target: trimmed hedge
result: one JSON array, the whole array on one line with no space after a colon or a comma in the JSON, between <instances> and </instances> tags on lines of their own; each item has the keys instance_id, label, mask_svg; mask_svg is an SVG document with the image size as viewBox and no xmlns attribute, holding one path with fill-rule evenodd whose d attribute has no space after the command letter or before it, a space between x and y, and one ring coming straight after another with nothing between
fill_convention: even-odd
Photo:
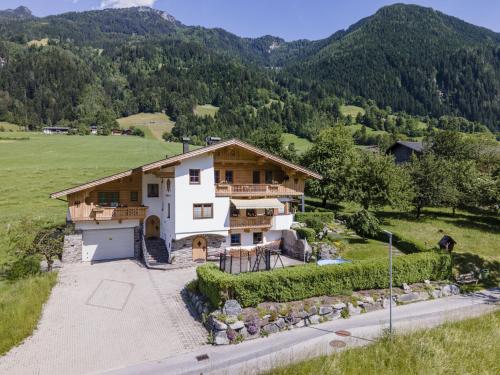
<instances>
[{"instance_id":1,"label":"trimmed hedge","mask_svg":"<svg viewBox=\"0 0 500 375\"><path fill-rule=\"evenodd\" d=\"M307 218L320 218L325 223L333 222L334 218L334 213L332 212L299 212L295 213L295 220L299 222L306 223Z\"/></svg>"},{"instance_id":2,"label":"trimmed hedge","mask_svg":"<svg viewBox=\"0 0 500 375\"><path fill-rule=\"evenodd\" d=\"M237 275L233 275L220 271L216 265L208 264L197 268L199 290L210 302L214 307L218 307L226 300L230 298L238 300L243 307L253 306L266 301L285 302L325 295L335 295L355 290L387 288L389 284L388 260L382 259L376 259L338 265L318 266L314 264L278 269L271 271L245 273ZM419 282L426 280L445 280L451 276L451 257L448 253L425 252L396 257L393 262L393 275L394 285Z\"/></svg>"},{"instance_id":3,"label":"trimmed hedge","mask_svg":"<svg viewBox=\"0 0 500 375\"><path fill-rule=\"evenodd\" d=\"M304 227L306 228L296 228L295 231L296 231L299 238L302 239L306 239L308 243L311 243L316 241L316 231L312 228Z\"/></svg>"}]
</instances>

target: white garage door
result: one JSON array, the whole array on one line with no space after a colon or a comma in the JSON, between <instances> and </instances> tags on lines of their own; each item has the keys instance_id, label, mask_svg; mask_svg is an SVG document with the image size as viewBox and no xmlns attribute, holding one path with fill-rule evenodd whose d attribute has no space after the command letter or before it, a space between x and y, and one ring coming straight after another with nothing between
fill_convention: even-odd
<instances>
[{"instance_id":1,"label":"white garage door","mask_svg":"<svg viewBox=\"0 0 500 375\"><path fill-rule=\"evenodd\" d=\"M83 232L82 261L89 261L126 258L134 256L134 232L133 228L127 228L123 229L88 230Z\"/></svg>"}]
</instances>

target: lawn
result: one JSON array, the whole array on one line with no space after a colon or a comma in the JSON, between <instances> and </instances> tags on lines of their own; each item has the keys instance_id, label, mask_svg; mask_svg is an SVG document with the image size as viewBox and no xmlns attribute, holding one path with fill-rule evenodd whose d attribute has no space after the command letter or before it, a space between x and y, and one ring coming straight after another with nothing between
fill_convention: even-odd
<instances>
[{"instance_id":1,"label":"lawn","mask_svg":"<svg viewBox=\"0 0 500 375\"><path fill-rule=\"evenodd\" d=\"M202 105L196 105L193 111L196 116L205 117L207 116L214 117L217 112L218 112L219 108L210 104L206 104Z\"/></svg>"},{"instance_id":2,"label":"lawn","mask_svg":"<svg viewBox=\"0 0 500 375\"><path fill-rule=\"evenodd\" d=\"M0 137L2 137L2 133L5 132L10 132L19 131L20 129L20 127L18 125L7 122L0 121Z\"/></svg>"},{"instance_id":3,"label":"lawn","mask_svg":"<svg viewBox=\"0 0 500 375\"><path fill-rule=\"evenodd\" d=\"M349 349L329 356L323 356L281 368L271 371L268 375L347 374L385 374L390 375L409 374L500 374L500 363L498 359L500 344L500 310L477 318L445 324L436 328L415 331L409 334L397 335L392 339L384 338L369 346Z\"/></svg>"},{"instance_id":4,"label":"lawn","mask_svg":"<svg viewBox=\"0 0 500 375\"><path fill-rule=\"evenodd\" d=\"M163 133L171 131L175 124L165 113L140 113L130 116L121 118L117 120L121 128L127 129L133 126L144 131L145 135L145 138L150 139L162 140Z\"/></svg>"},{"instance_id":5,"label":"lawn","mask_svg":"<svg viewBox=\"0 0 500 375\"><path fill-rule=\"evenodd\" d=\"M283 136L283 141L285 146L287 147L290 143L294 143L297 150L299 154L301 154L305 152L311 147L312 147L312 143L307 139L298 137L294 134L288 133L284 133Z\"/></svg>"},{"instance_id":6,"label":"lawn","mask_svg":"<svg viewBox=\"0 0 500 375\"><path fill-rule=\"evenodd\" d=\"M355 119L359 112L360 113L363 115L365 114L365 110L361 107L352 105L342 105L340 108L341 113L345 116L351 115L350 116Z\"/></svg>"},{"instance_id":7,"label":"lawn","mask_svg":"<svg viewBox=\"0 0 500 375\"><path fill-rule=\"evenodd\" d=\"M0 281L0 356L6 352L12 347L20 343L23 339L31 334L36 326L43 306L50 294L52 288L56 283L57 273L50 273L11 283L4 282Z\"/></svg>"}]
</instances>

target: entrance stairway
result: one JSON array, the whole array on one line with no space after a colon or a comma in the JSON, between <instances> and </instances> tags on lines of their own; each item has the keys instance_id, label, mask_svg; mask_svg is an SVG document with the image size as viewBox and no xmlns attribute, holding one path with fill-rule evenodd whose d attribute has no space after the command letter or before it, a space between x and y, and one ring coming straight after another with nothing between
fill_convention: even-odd
<instances>
[{"instance_id":1,"label":"entrance stairway","mask_svg":"<svg viewBox=\"0 0 500 375\"><path fill-rule=\"evenodd\" d=\"M167 248L164 240L160 238L144 238L143 245L143 251L144 259L145 263L148 268L152 268L163 265L168 264L169 257Z\"/></svg>"}]
</instances>

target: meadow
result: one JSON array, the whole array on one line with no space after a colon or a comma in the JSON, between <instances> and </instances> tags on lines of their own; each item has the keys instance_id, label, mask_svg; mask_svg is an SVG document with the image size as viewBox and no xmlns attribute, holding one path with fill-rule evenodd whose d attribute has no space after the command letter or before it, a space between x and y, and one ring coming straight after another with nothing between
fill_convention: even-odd
<instances>
[{"instance_id":1,"label":"meadow","mask_svg":"<svg viewBox=\"0 0 500 375\"><path fill-rule=\"evenodd\" d=\"M175 124L165 113L139 113L126 117L120 118L117 120L120 126L120 128L127 129L133 126L144 131L145 138L150 139L162 140L162 137L165 132L171 132L171 131Z\"/></svg>"},{"instance_id":2,"label":"meadow","mask_svg":"<svg viewBox=\"0 0 500 375\"><path fill-rule=\"evenodd\" d=\"M368 346L349 349L329 356L323 356L270 371L267 375L344 374L348 375L365 374L408 375L439 374L500 374L500 363L498 359L498 348L500 348L500 311L498 311L476 318L457 322L447 323L436 328L419 330L406 334L396 334L394 338L385 337Z\"/></svg>"},{"instance_id":3,"label":"meadow","mask_svg":"<svg viewBox=\"0 0 500 375\"><path fill-rule=\"evenodd\" d=\"M194 109L193 110L194 114L201 117L209 116L210 117L214 117L217 112L218 112L219 108L210 104L205 104L203 105L196 105Z\"/></svg>"},{"instance_id":4,"label":"meadow","mask_svg":"<svg viewBox=\"0 0 500 375\"><path fill-rule=\"evenodd\" d=\"M287 148L290 143L294 143L295 147L299 154L305 153L311 146L312 148L312 142L311 142L307 139L299 137L297 135L289 133L284 133L283 136L283 143Z\"/></svg>"}]
</instances>

